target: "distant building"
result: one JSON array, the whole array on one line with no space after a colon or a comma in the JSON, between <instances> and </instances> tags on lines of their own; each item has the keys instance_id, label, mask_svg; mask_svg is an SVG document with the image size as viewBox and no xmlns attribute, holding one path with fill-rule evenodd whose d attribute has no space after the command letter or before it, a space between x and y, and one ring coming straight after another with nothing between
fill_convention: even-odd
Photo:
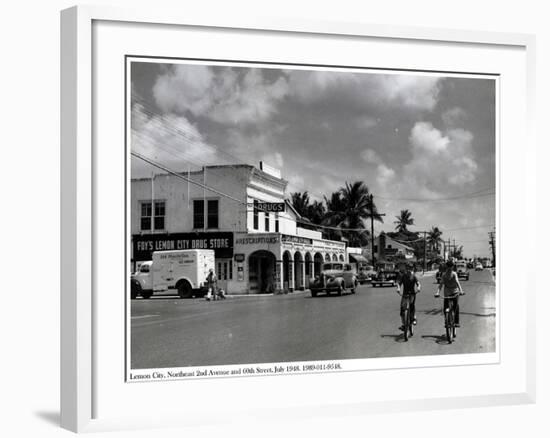
<instances>
[{"instance_id":1,"label":"distant building","mask_svg":"<svg viewBox=\"0 0 550 438\"><path fill-rule=\"evenodd\" d=\"M404 260L413 262L416 261L414 253L414 249L387 236L385 233L382 233L374 239L374 253L376 261L391 261ZM367 254L371 254L371 250L369 245Z\"/></svg>"},{"instance_id":2,"label":"distant building","mask_svg":"<svg viewBox=\"0 0 550 438\"><path fill-rule=\"evenodd\" d=\"M206 167L199 171L180 173L182 177L212 189L208 190L175 175L157 174L149 178L132 179L130 192L131 212L130 224L132 237L130 266L134 271L140 263L151 259L153 251L196 248L213 249L215 253L218 284L229 293L265 293L284 290L306 289L310 278L319 273L324 261L347 261L346 243L323 239L320 232L306 229L300 226L302 219L289 202L285 200L287 183L276 169L265 167L260 169L250 165L222 165Z\"/></svg>"}]
</instances>

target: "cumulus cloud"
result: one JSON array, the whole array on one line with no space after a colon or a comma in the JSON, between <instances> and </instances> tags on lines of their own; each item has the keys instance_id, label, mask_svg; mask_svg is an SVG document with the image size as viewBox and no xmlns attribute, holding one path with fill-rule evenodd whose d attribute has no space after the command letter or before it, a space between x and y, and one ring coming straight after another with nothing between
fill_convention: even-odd
<instances>
[{"instance_id":1,"label":"cumulus cloud","mask_svg":"<svg viewBox=\"0 0 550 438\"><path fill-rule=\"evenodd\" d=\"M191 113L195 116L206 116L217 122L233 124L252 122L257 122L268 118L276 111L277 105L288 93L288 84L285 77L281 76L273 81L267 80L260 69L215 68L197 65L179 65L169 66L164 73L158 76L153 88L153 92L157 105L165 112L173 112L181 114Z\"/></svg>"},{"instance_id":2,"label":"cumulus cloud","mask_svg":"<svg viewBox=\"0 0 550 438\"><path fill-rule=\"evenodd\" d=\"M377 166L377 170L378 174L377 177L377 181L380 186L384 186L388 184L393 179L395 175L395 171L384 164L380 164Z\"/></svg>"},{"instance_id":3,"label":"cumulus cloud","mask_svg":"<svg viewBox=\"0 0 550 438\"><path fill-rule=\"evenodd\" d=\"M378 164L382 162L381 158L375 150L369 148L367 149L366 149L361 152L361 156L364 161L371 164Z\"/></svg>"},{"instance_id":4,"label":"cumulus cloud","mask_svg":"<svg viewBox=\"0 0 550 438\"><path fill-rule=\"evenodd\" d=\"M376 105L403 107L415 110L432 110L437 103L439 92L439 78L434 76L380 74L316 71L300 71L288 72L290 91L298 98L306 103L317 102L323 99L330 99L331 104L343 103L348 105L352 105L357 109L376 109Z\"/></svg>"},{"instance_id":5,"label":"cumulus cloud","mask_svg":"<svg viewBox=\"0 0 550 438\"><path fill-rule=\"evenodd\" d=\"M193 170L205 164L217 164L224 159L218 156L217 149L206 142L197 128L184 117L171 114L159 116L152 116L144 110L143 105L135 104L132 108L131 127L132 131L131 140L131 150L150 158L176 171L186 171L190 165ZM144 169L148 167L137 159L132 159L132 177L143 176Z\"/></svg>"},{"instance_id":6,"label":"cumulus cloud","mask_svg":"<svg viewBox=\"0 0 550 438\"><path fill-rule=\"evenodd\" d=\"M358 129L367 130L374 127L375 126L379 123L379 120L369 116L360 116L355 119L355 125Z\"/></svg>"},{"instance_id":7,"label":"cumulus cloud","mask_svg":"<svg viewBox=\"0 0 550 438\"><path fill-rule=\"evenodd\" d=\"M462 129L451 129L443 132L436 128L432 124L424 122L417 122L412 129L409 140L411 146L412 158L403 168L403 189L407 192L413 191L427 197L436 197L440 192L450 188L452 192L456 192L456 187L460 187L475 181L478 171L478 166L474 157L472 132Z\"/></svg>"},{"instance_id":8,"label":"cumulus cloud","mask_svg":"<svg viewBox=\"0 0 550 438\"><path fill-rule=\"evenodd\" d=\"M465 111L459 107L454 107L447 110L440 116L442 120L447 127L454 127L458 126L464 122L466 115Z\"/></svg>"},{"instance_id":9,"label":"cumulus cloud","mask_svg":"<svg viewBox=\"0 0 550 438\"><path fill-rule=\"evenodd\" d=\"M427 153L436 153L445 151L450 143L450 139L442 134L439 130L435 129L431 123L423 122L419 122L414 125L409 139L414 149L420 150L424 149Z\"/></svg>"},{"instance_id":10,"label":"cumulus cloud","mask_svg":"<svg viewBox=\"0 0 550 438\"><path fill-rule=\"evenodd\" d=\"M263 161L267 164L282 169L284 165L284 160L282 155L280 152L278 152L266 154L262 157L262 161Z\"/></svg>"},{"instance_id":11,"label":"cumulus cloud","mask_svg":"<svg viewBox=\"0 0 550 438\"><path fill-rule=\"evenodd\" d=\"M366 163L370 164L375 165L376 175L376 181L380 187L384 187L388 185L393 179L395 175L395 170L385 164L382 159L376 151L372 149L368 148L361 152L361 157Z\"/></svg>"}]
</instances>

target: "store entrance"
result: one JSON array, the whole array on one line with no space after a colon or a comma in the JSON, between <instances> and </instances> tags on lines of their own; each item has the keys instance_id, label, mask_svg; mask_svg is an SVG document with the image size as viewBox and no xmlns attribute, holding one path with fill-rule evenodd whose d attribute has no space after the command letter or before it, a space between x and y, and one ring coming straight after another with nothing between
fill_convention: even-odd
<instances>
[{"instance_id":1,"label":"store entrance","mask_svg":"<svg viewBox=\"0 0 550 438\"><path fill-rule=\"evenodd\" d=\"M249 257L249 283L250 293L270 293L274 292L276 287L275 280L275 268L276 258L274 254L268 251L262 250L252 253Z\"/></svg>"}]
</instances>

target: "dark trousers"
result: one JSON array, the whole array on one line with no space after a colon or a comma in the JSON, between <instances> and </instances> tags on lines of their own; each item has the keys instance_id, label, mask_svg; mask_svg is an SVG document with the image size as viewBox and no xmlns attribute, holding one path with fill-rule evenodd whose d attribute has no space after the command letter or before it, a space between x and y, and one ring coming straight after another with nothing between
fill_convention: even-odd
<instances>
[{"instance_id":1,"label":"dark trousers","mask_svg":"<svg viewBox=\"0 0 550 438\"><path fill-rule=\"evenodd\" d=\"M416 294L414 293L412 294L403 296L401 302L400 314L402 318L403 317L404 309L405 311L407 305L407 301L409 301L409 308L410 314L414 320L416 317L415 312L415 308Z\"/></svg>"},{"instance_id":2,"label":"dark trousers","mask_svg":"<svg viewBox=\"0 0 550 438\"><path fill-rule=\"evenodd\" d=\"M459 324L459 306L458 297L453 297L455 298L444 298L444 305L443 303L444 309L445 309L449 308L451 300L453 303L454 308L455 324Z\"/></svg>"}]
</instances>

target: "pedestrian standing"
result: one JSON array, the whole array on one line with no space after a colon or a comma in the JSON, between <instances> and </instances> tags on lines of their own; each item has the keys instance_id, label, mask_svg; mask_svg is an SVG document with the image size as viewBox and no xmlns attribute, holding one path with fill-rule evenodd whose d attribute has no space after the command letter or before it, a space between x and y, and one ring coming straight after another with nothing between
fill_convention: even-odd
<instances>
[{"instance_id":1,"label":"pedestrian standing","mask_svg":"<svg viewBox=\"0 0 550 438\"><path fill-rule=\"evenodd\" d=\"M206 295L206 300L210 300L212 297L212 300L216 300L217 294L217 277L215 274L213 269L211 267L208 274L206 279L208 290L207 297Z\"/></svg>"}]
</instances>

